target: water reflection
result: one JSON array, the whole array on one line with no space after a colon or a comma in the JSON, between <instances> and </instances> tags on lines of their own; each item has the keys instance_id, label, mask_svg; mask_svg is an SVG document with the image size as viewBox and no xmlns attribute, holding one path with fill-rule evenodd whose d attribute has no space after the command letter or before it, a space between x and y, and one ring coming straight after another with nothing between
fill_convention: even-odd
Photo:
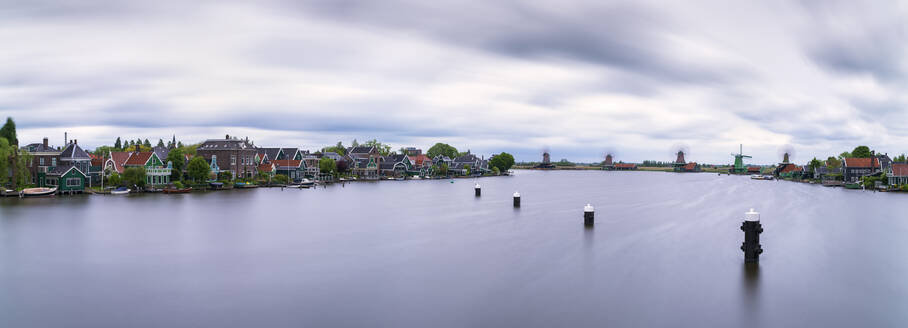
<instances>
[{"instance_id":1,"label":"water reflection","mask_svg":"<svg viewBox=\"0 0 908 328\"><path fill-rule=\"evenodd\" d=\"M742 269L743 276L742 283L743 291L741 294L741 310L743 314L744 326L759 326L760 294L760 268L759 263L752 263L744 262Z\"/></svg>"}]
</instances>

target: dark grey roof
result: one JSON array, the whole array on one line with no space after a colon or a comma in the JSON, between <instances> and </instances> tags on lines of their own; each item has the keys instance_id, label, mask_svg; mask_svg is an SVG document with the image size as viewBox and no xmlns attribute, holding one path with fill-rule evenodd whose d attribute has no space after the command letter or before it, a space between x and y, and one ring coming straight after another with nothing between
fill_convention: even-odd
<instances>
[{"instance_id":1,"label":"dark grey roof","mask_svg":"<svg viewBox=\"0 0 908 328\"><path fill-rule=\"evenodd\" d=\"M388 162L382 162L379 166L380 169L383 170L393 170L394 168L394 164L396 163Z\"/></svg>"},{"instance_id":2,"label":"dark grey roof","mask_svg":"<svg viewBox=\"0 0 908 328\"><path fill-rule=\"evenodd\" d=\"M91 159L88 153L84 151L81 147L74 143L70 143L60 154L60 159L64 161L90 161Z\"/></svg>"},{"instance_id":3,"label":"dark grey roof","mask_svg":"<svg viewBox=\"0 0 908 328\"><path fill-rule=\"evenodd\" d=\"M477 161L477 157L475 155L471 154L466 154L466 155L455 158L454 161L456 163L473 163Z\"/></svg>"},{"instance_id":4,"label":"dark grey roof","mask_svg":"<svg viewBox=\"0 0 908 328\"><path fill-rule=\"evenodd\" d=\"M250 149L254 148L251 144L242 139L209 139L202 143L198 148L200 150L237 150Z\"/></svg>"},{"instance_id":5,"label":"dark grey roof","mask_svg":"<svg viewBox=\"0 0 908 328\"><path fill-rule=\"evenodd\" d=\"M276 160L277 155L279 152L281 148L259 148L259 152L264 152L266 155L269 161L272 160Z\"/></svg>"},{"instance_id":6,"label":"dark grey roof","mask_svg":"<svg viewBox=\"0 0 908 328\"><path fill-rule=\"evenodd\" d=\"M370 153L373 149L375 147L367 146L358 146L356 147L351 147L348 153L353 154L366 154Z\"/></svg>"},{"instance_id":7,"label":"dark grey roof","mask_svg":"<svg viewBox=\"0 0 908 328\"><path fill-rule=\"evenodd\" d=\"M41 143L31 143L21 148L25 150L25 151L34 153L39 152L58 152L60 151L50 146L46 147Z\"/></svg>"},{"instance_id":8,"label":"dark grey roof","mask_svg":"<svg viewBox=\"0 0 908 328\"><path fill-rule=\"evenodd\" d=\"M75 165L71 164L63 164L65 165L60 165L55 167L52 171L48 172L48 175L57 176L63 175L64 174L71 169L75 167ZM79 172L81 172L84 177L86 172L82 172L80 169ZM78 167L74 169L78 170Z\"/></svg>"},{"instance_id":9,"label":"dark grey roof","mask_svg":"<svg viewBox=\"0 0 908 328\"><path fill-rule=\"evenodd\" d=\"M157 146L153 147L153 151L164 164L166 165L166 159L170 151L167 147Z\"/></svg>"}]
</instances>

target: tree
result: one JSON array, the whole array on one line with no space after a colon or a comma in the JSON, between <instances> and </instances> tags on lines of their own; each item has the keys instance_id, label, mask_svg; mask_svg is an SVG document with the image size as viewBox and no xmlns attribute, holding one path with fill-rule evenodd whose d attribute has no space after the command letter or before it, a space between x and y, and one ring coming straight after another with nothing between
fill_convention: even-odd
<instances>
[{"instance_id":1,"label":"tree","mask_svg":"<svg viewBox=\"0 0 908 328\"><path fill-rule=\"evenodd\" d=\"M336 153L340 155L345 155L346 153L346 149L340 141L335 145L322 148L322 153L332 152Z\"/></svg>"},{"instance_id":2,"label":"tree","mask_svg":"<svg viewBox=\"0 0 908 328\"><path fill-rule=\"evenodd\" d=\"M447 163L442 163L438 168L438 173L439 171L440 175L447 175L448 171L448 167L449 168Z\"/></svg>"},{"instance_id":3,"label":"tree","mask_svg":"<svg viewBox=\"0 0 908 328\"><path fill-rule=\"evenodd\" d=\"M905 163L906 161L906 154L902 154L898 156L896 156L893 160L894 162Z\"/></svg>"},{"instance_id":4,"label":"tree","mask_svg":"<svg viewBox=\"0 0 908 328\"><path fill-rule=\"evenodd\" d=\"M182 180L182 174L185 164L185 157L183 153L183 150L179 148L175 148L169 152L165 160L165 163L168 162L172 163L172 169L171 180L173 181Z\"/></svg>"},{"instance_id":5,"label":"tree","mask_svg":"<svg viewBox=\"0 0 908 328\"><path fill-rule=\"evenodd\" d=\"M490 165L496 168L501 172L506 172L514 165L515 161L512 155L505 152L503 152L493 157L490 161Z\"/></svg>"},{"instance_id":6,"label":"tree","mask_svg":"<svg viewBox=\"0 0 908 328\"><path fill-rule=\"evenodd\" d=\"M841 167L842 164L840 160L835 157L831 156L829 158L828 156L826 163L827 167L834 169Z\"/></svg>"},{"instance_id":7,"label":"tree","mask_svg":"<svg viewBox=\"0 0 908 328\"><path fill-rule=\"evenodd\" d=\"M389 145L383 144L375 139L368 141L362 146L374 147L379 151L380 155L385 156L389 155L390 154L391 146Z\"/></svg>"},{"instance_id":8,"label":"tree","mask_svg":"<svg viewBox=\"0 0 908 328\"><path fill-rule=\"evenodd\" d=\"M18 142L16 132L16 128L15 123L11 117L8 117L6 122L0 130L0 137L5 138L10 145L17 146Z\"/></svg>"},{"instance_id":9,"label":"tree","mask_svg":"<svg viewBox=\"0 0 908 328\"><path fill-rule=\"evenodd\" d=\"M494 166L493 166L492 170L493 174L498 175L500 174L500 169L498 167Z\"/></svg>"},{"instance_id":10,"label":"tree","mask_svg":"<svg viewBox=\"0 0 908 328\"><path fill-rule=\"evenodd\" d=\"M0 160L0 172L4 172L0 176L0 185L4 185L8 183L12 184L13 189L17 189L21 185L23 186L27 184L30 178L27 166L31 160L31 156L26 153L20 154L17 146L9 143L5 137L0 137Z\"/></svg>"},{"instance_id":11,"label":"tree","mask_svg":"<svg viewBox=\"0 0 908 328\"><path fill-rule=\"evenodd\" d=\"M857 146L851 153L852 158L853 157L860 158L868 158L872 157L872 154L868 146Z\"/></svg>"},{"instance_id":12,"label":"tree","mask_svg":"<svg viewBox=\"0 0 908 328\"><path fill-rule=\"evenodd\" d=\"M159 147L165 147L165 145L162 139L159 139L159 140L156 146Z\"/></svg>"},{"instance_id":13,"label":"tree","mask_svg":"<svg viewBox=\"0 0 908 328\"><path fill-rule=\"evenodd\" d=\"M177 147L179 148L183 148L184 146L181 141L178 141L177 143ZM194 151L193 152L194 154Z\"/></svg>"},{"instance_id":14,"label":"tree","mask_svg":"<svg viewBox=\"0 0 908 328\"><path fill-rule=\"evenodd\" d=\"M146 178L146 171L144 167L129 167L124 170L123 177L123 181L129 186L135 186L141 188L145 186Z\"/></svg>"},{"instance_id":15,"label":"tree","mask_svg":"<svg viewBox=\"0 0 908 328\"><path fill-rule=\"evenodd\" d=\"M838 159L843 160L843 159L853 157L851 153L846 151L847 152L842 152L842 153L838 155Z\"/></svg>"},{"instance_id":16,"label":"tree","mask_svg":"<svg viewBox=\"0 0 908 328\"><path fill-rule=\"evenodd\" d=\"M233 180L233 176L232 172L228 171L221 171L223 172L218 172L217 177L218 180L221 181L229 181Z\"/></svg>"},{"instance_id":17,"label":"tree","mask_svg":"<svg viewBox=\"0 0 908 328\"><path fill-rule=\"evenodd\" d=\"M117 137L117 138L114 144L114 148L118 150L122 150L123 145L122 144L120 137Z\"/></svg>"},{"instance_id":18,"label":"tree","mask_svg":"<svg viewBox=\"0 0 908 328\"><path fill-rule=\"evenodd\" d=\"M808 163L808 167L810 171L810 172L814 172L814 170L822 166L822 162L820 161L815 157Z\"/></svg>"},{"instance_id":19,"label":"tree","mask_svg":"<svg viewBox=\"0 0 908 328\"><path fill-rule=\"evenodd\" d=\"M145 139L142 145L146 147L151 148L152 146L148 139Z\"/></svg>"},{"instance_id":20,"label":"tree","mask_svg":"<svg viewBox=\"0 0 908 328\"><path fill-rule=\"evenodd\" d=\"M109 186L122 186L123 182L121 177L118 173L114 173L109 176L107 181Z\"/></svg>"},{"instance_id":21,"label":"tree","mask_svg":"<svg viewBox=\"0 0 908 328\"><path fill-rule=\"evenodd\" d=\"M285 184L289 183L290 180L288 176L283 174L276 174L272 179L273 182L276 183L281 184Z\"/></svg>"},{"instance_id":22,"label":"tree","mask_svg":"<svg viewBox=\"0 0 908 328\"><path fill-rule=\"evenodd\" d=\"M195 156L197 157L192 158L187 166L187 173L194 182L199 181L204 181L208 176L211 170L209 165L205 159L200 156Z\"/></svg>"},{"instance_id":23,"label":"tree","mask_svg":"<svg viewBox=\"0 0 908 328\"><path fill-rule=\"evenodd\" d=\"M336 164L335 160L327 157L322 157L319 161L319 166L320 172L325 173L334 173L336 170Z\"/></svg>"},{"instance_id":24,"label":"tree","mask_svg":"<svg viewBox=\"0 0 908 328\"><path fill-rule=\"evenodd\" d=\"M471 173L471 166L469 165L464 165L465 173L465 175L470 175Z\"/></svg>"},{"instance_id":25,"label":"tree","mask_svg":"<svg viewBox=\"0 0 908 328\"><path fill-rule=\"evenodd\" d=\"M340 173L347 173L349 169L349 162L343 158L335 162L337 172Z\"/></svg>"},{"instance_id":26,"label":"tree","mask_svg":"<svg viewBox=\"0 0 908 328\"><path fill-rule=\"evenodd\" d=\"M360 146L360 145L356 139L354 139L351 144L353 146L351 147L356 147Z\"/></svg>"},{"instance_id":27,"label":"tree","mask_svg":"<svg viewBox=\"0 0 908 328\"><path fill-rule=\"evenodd\" d=\"M439 155L448 156L446 157L453 158L457 157L458 153L457 149L454 147L444 143L437 143L429 148L426 154L428 157L433 158Z\"/></svg>"}]
</instances>

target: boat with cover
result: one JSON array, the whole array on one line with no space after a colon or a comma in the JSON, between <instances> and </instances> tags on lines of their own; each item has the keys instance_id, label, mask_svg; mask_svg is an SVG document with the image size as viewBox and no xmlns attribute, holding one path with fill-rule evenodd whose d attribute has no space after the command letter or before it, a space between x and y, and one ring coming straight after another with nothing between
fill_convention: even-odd
<instances>
[{"instance_id":1,"label":"boat with cover","mask_svg":"<svg viewBox=\"0 0 908 328\"><path fill-rule=\"evenodd\" d=\"M3 188L5 189L0 189L0 196L5 197L18 197L20 193L14 190Z\"/></svg>"},{"instance_id":2,"label":"boat with cover","mask_svg":"<svg viewBox=\"0 0 908 328\"><path fill-rule=\"evenodd\" d=\"M301 186L307 186L304 188L307 188L312 186L316 183L315 182L309 179L304 178L304 179L301 180L299 184Z\"/></svg>"},{"instance_id":3,"label":"boat with cover","mask_svg":"<svg viewBox=\"0 0 908 328\"><path fill-rule=\"evenodd\" d=\"M57 189L56 187L52 188L27 188L22 190L21 195L24 197L33 197L52 196L56 193Z\"/></svg>"},{"instance_id":4,"label":"boat with cover","mask_svg":"<svg viewBox=\"0 0 908 328\"><path fill-rule=\"evenodd\" d=\"M131 190L129 188L125 187L118 187L110 192L110 194L115 195L122 195L129 194Z\"/></svg>"}]
</instances>

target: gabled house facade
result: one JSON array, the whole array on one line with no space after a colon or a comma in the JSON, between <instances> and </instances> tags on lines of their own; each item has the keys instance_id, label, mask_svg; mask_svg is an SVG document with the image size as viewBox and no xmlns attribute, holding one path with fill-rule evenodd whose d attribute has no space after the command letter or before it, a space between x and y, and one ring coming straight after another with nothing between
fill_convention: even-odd
<instances>
[{"instance_id":1,"label":"gabled house facade","mask_svg":"<svg viewBox=\"0 0 908 328\"><path fill-rule=\"evenodd\" d=\"M52 171L58 164L57 162L61 153L61 150L48 145L48 138L43 138L43 143L33 143L21 148L31 156L31 161L28 162L27 168L30 174L31 182L38 186L45 186L45 178L48 172Z\"/></svg>"},{"instance_id":2,"label":"gabled house facade","mask_svg":"<svg viewBox=\"0 0 908 328\"><path fill-rule=\"evenodd\" d=\"M379 178L379 161L372 157L364 157L362 158L353 158L352 166L351 170L353 174L361 179L370 180L374 180Z\"/></svg>"},{"instance_id":3,"label":"gabled house facade","mask_svg":"<svg viewBox=\"0 0 908 328\"><path fill-rule=\"evenodd\" d=\"M845 158L843 161L843 174L845 182L858 182L862 177L874 175L880 173L881 169L879 159L875 157L871 158Z\"/></svg>"},{"instance_id":4,"label":"gabled house facade","mask_svg":"<svg viewBox=\"0 0 908 328\"><path fill-rule=\"evenodd\" d=\"M255 156L258 152L258 148L256 148L246 139L231 138L228 134L224 139L209 139L199 145L196 151L198 156L202 156L210 163L215 159L216 165L210 165L217 168L219 172L230 172L234 178L243 177L253 177L258 164L255 163Z\"/></svg>"},{"instance_id":5,"label":"gabled house facade","mask_svg":"<svg viewBox=\"0 0 908 328\"><path fill-rule=\"evenodd\" d=\"M888 181L889 185L893 186L898 185L904 185L908 184L908 164L904 163L891 163L889 169L887 173Z\"/></svg>"},{"instance_id":6,"label":"gabled house facade","mask_svg":"<svg viewBox=\"0 0 908 328\"><path fill-rule=\"evenodd\" d=\"M47 173L45 184L46 187L57 187L57 193L82 193L85 189L88 176L76 166L71 164L67 164L54 167L54 169Z\"/></svg>"},{"instance_id":7,"label":"gabled house facade","mask_svg":"<svg viewBox=\"0 0 908 328\"><path fill-rule=\"evenodd\" d=\"M124 164L124 168L135 167L144 167L146 174L146 185L154 187L160 187L165 186L170 183L170 180L172 168L172 162L165 165L155 152L132 152Z\"/></svg>"},{"instance_id":8,"label":"gabled house facade","mask_svg":"<svg viewBox=\"0 0 908 328\"><path fill-rule=\"evenodd\" d=\"M275 174L279 174L287 176L291 182L299 182L305 177L306 173L306 168L304 160L274 160L270 162L274 165L274 170Z\"/></svg>"}]
</instances>

